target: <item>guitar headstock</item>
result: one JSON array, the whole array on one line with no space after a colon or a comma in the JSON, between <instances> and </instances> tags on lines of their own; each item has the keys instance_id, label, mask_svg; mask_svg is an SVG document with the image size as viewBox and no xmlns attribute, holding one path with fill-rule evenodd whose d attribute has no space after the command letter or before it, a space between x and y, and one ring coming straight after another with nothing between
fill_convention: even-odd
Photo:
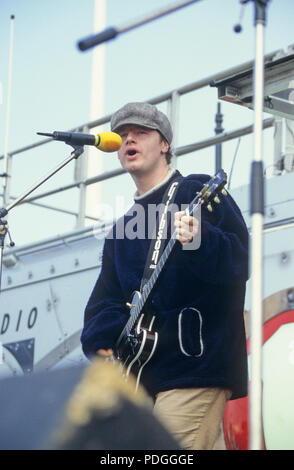
<instances>
[{"instance_id":1,"label":"guitar headstock","mask_svg":"<svg viewBox=\"0 0 294 470\"><path fill-rule=\"evenodd\" d=\"M212 199L215 203L220 203L220 199L217 197L220 192L224 195L228 195L224 188L227 182L227 176L225 172L221 169L205 184L200 192L200 196L202 200L202 203L206 205L208 210L211 212L213 210L211 204Z\"/></svg>"}]
</instances>

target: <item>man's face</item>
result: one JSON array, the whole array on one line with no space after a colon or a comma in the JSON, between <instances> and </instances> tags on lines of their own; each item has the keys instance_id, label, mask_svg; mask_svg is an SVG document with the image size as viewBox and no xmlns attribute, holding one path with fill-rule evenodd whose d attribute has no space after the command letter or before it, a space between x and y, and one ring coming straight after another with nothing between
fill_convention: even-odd
<instances>
[{"instance_id":1,"label":"man's face","mask_svg":"<svg viewBox=\"0 0 294 470\"><path fill-rule=\"evenodd\" d=\"M158 131L135 125L126 125L121 127L118 131L122 139L122 145L118 153L121 164L129 173L140 174L144 174L144 172L149 172L158 167L158 165L166 165L165 154L168 150L169 146L167 142L162 139Z\"/></svg>"}]
</instances>

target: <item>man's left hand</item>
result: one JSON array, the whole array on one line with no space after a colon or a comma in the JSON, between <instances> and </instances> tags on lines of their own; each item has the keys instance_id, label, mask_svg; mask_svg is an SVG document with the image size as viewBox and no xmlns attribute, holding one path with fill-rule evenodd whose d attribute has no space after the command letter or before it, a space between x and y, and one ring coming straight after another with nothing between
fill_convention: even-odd
<instances>
[{"instance_id":1,"label":"man's left hand","mask_svg":"<svg viewBox=\"0 0 294 470\"><path fill-rule=\"evenodd\" d=\"M183 244L189 243L199 231L199 222L194 216L187 215L185 211L180 211L175 213L175 220L174 218L176 233L176 238Z\"/></svg>"}]
</instances>

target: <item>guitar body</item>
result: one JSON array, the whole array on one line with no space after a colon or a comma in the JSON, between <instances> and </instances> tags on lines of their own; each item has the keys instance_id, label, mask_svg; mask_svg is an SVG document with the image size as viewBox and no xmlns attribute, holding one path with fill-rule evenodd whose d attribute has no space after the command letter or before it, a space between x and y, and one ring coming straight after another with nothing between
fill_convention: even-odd
<instances>
[{"instance_id":1,"label":"guitar body","mask_svg":"<svg viewBox=\"0 0 294 470\"><path fill-rule=\"evenodd\" d=\"M149 362L155 351L158 339L158 333L151 330L156 316L146 313L142 313L136 320L129 333L126 333L121 336L116 346L115 355L120 362L123 368L123 373L127 378L131 373L137 378L136 389L138 387L144 366ZM132 297L130 315L130 320L134 314L136 307L141 298L141 292L136 291Z\"/></svg>"}]
</instances>

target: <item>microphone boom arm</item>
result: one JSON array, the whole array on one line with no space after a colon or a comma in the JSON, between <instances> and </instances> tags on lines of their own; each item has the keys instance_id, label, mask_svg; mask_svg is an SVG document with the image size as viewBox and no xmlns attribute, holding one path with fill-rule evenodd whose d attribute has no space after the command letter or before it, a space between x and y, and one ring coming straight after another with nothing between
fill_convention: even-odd
<instances>
[{"instance_id":1,"label":"microphone boom arm","mask_svg":"<svg viewBox=\"0 0 294 470\"><path fill-rule=\"evenodd\" d=\"M115 38L119 34L126 32L138 27L163 16L167 14L171 13L191 4L201 1L199 0L181 0L174 3L168 7L159 9L157 11L145 16L139 20L130 22L120 27L109 27L102 31L96 34L89 36L78 41L78 47L81 51L85 51L93 47Z\"/></svg>"}]
</instances>

